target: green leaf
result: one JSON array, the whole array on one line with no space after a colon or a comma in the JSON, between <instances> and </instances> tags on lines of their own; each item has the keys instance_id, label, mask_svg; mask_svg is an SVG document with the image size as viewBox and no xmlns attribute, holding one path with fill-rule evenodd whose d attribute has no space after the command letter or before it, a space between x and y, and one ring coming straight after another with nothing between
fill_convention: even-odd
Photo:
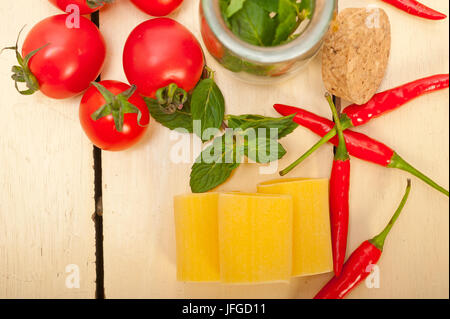
<instances>
[{"instance_id":1,"label":"green leaf","mask_svg":"<svg viewBox=\"0 0 450 319\"><path fill-rule=\"evenodd\" d=\"M219 0L219 5L222 15L223 18L225 22L229 28L231 27L230 24L229 20L227 16L227 9L230 4L230 1L232 0Z\"/></svg>"},{"instance_id":2,"label":"green leaf","mask_svg":"<svg viewBox=\"0 0 450 319\"><path fill-rule=\"evenodd\" d=\"M213 79L203 79L197 86L192 94L191 107L192 116L193 120L197 120L201 121L201 132L195 132L204 142L210 139L204 139L203 135L204 131L210 128L220 129L224 118L225 108L225 103L223 95L221 91Z\"/></svg>"},{"instance_id":3,"label":"green leaf","mask_svg":"<svg viewBox=\"0 0 450 319\"><path fill-rule=\"evenodd\" d=\"M302 12L303 17L309 19L311 19L312 15L314 11L315 1L311 0L303 0L298 4L298 8L300 12Z\"/></svg>"},{"instance_id":4,"label":"green leaf","mask_svg":"<svg viewBox=\"0 0 450 319\"><path fill-rule=\"evenodd\" d=\"M193 122L190 108L189 103L186 103L182 110L177 110L172 114L164 113L157 101L154 99L144 97L144 99L151 115L155 120L164 126L172 130L180 128L185 129L192 134L193 130Z\"/></svg>"},{"instance_id":5,"label":"green leaf","mask_svg":"<svg viewBox=\"0 0 450 319\"><path fill-rule=\"evenodd\" d=\"M254 161L258 163L268 163L276 161L282 158L286 153L286 151L282 145L276 140L268 138L260 137L255 138L246 138L244 144L244 152L247 157Z\"/></svg>"},{"instance_id":6,"label":"green leaf","mask_svg":"<svg viewBox=\"0 0 450 319\"><path fill-rule=\"evenodd\" d=\"M242 9L244 4L246 0L231 0L230 4L229 5L226 10L226 16L229 18L233 16L234 14Z\"/></svg>"},{"instance_id":7,"label":"green leaf","mask_svg":"<svg viewBox=\"0 0 450 319\"><path fill-rule=\"evenodd\" d=\"M278 4L279 0L258 0L257 3L265 10L270 13L275 12L277 12L278 8Z\"/></svg>"},{"instance_id":8,"label":"green leaf","mask_svg":"<svg viewBox=\"0 0 450 319\"><path fill-rule=\"evenodd\" d=\"M224 56L222 57L221 62L224 67L233 72L241 72L243 68L243 61L239 58L233 55L228 51L226 51Z\"/></svg>"},{"instance_id":9,"label":"green leaf","mask_svg":"<svg viewBox=\"0 0 450 319\"><path fill-rule=\"evenodd\" d=\"M287 40L292 33L298 28L297 20L298 14L296 3L292 2L292 0L279 0L279 4L278 13L276 19L278 25L275 32L275 37L272 45L278 45L282 43Z\"/></svg>"},{"instance_id":10,"label":"green leaf","mask_svg":"<svg viewBox=\"0 0 450 319\"><path fill-rule=\"evenodd\" d=\"M236 144L232 136L228 139L224 137L225 135L215 139L212 144L203 151L192 167L190 178L190 186L193 193L199 193L206 192L217 187L226 181L234 170L240 165L242 157L236 152Z\"/></svg>"},{"instance_id":11,"label":"green leaf","mask_svg":"<svg viewBox=\"0 0 450 319\"><path fill-rule=\"evenodd\" d=\"M299 126L293 120L294 114L286 117L275 118L262 116L258 115L247 114L238 116L230 115L227 116L228 126L235 129L239 128L245 131L250 128L257 130L260 128L271 129L271 128L278 129L278 138L280 139L290 134L294 130ZM266 134L267 135L271 134L268 131Z\"/></svg>"},{"instance_id":12,"label":"green leaf","mask_svg":"<svg viewBox=\"0 0 450 319\"><path fill-rule=\"evenodd\" d=\"M275 32L275 23L267 11L260 6L257 0L247 0L244 4L243 8L230 18L231 28L232 32L245 41L251 44L259 46L268 46L272 44Z\"/></svg>"}]
</instances>

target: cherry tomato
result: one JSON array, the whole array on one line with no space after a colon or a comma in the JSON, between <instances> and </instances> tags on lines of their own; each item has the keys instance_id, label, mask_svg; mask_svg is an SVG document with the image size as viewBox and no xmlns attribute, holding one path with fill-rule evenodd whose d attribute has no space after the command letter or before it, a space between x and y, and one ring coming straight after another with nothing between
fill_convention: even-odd
<instances>
[{"instance_id":1,"label":"cherry tomato","mask_svg":"<svg viewBox=\"0 0 450 319\"><path fill-rule=\"evenodd\" d=\"M68 28L65 23L69 15L64 14L50 17L43 20L32 28L24 42L22 49L23 58L34 50L42 48L30 60L28 64L29 69L38 81L40 91L47 96L56 99L68 98L77 95L89 87L90 83L95 80L100 73L103 66L106 54L106 48L104 40L97 27L88 19L81 17L79 28Z\"/></svg>"},{"instance_id":2,"label":"cherry tomato","mask_svg":"<svg viewBox=\"0 0 450 319\"><path fill-rule=\"evenodd\" d=\"M66 8L70 5L76 5L78 6L80 10L80 14L84 15L86 14L90 14L94 12L99 10L104 5L105 1L95 0L91 0L91 2L96 4L96 8L92 8L88 5L87 0L49 0L49 1L60 9L66 12Z\"/></svg>"},{"instance_id":3,"label":"cherry tomato","mask_svg":"<svg viewBox=\"0 0 450 319\"><path fill-rule=\"evenodd\" d=\"M134 145L143 137L149 123L149 113L145 102L141 96L136 92L127 100L141 111L142 117L139 124L137 114L133 113L128 113L124 114L123 123L123 128L120 133L116 128L113 116L111 114L94 121L91 116L95 112L105 104L106 100L96 87L91 86L85 93L81 101L79 112L80 123L84 131L93 144L104 150L113 151L118 151L126 149ZM131 88L130 85L117 81L106 80L99 83L116 96Z\"/></svg>"},{"instance_id":4,"label":"cherry tomato","mask_svg":"<svg viewBox=\"0 0 450 319\"><path fill-rule=\"evenodd\" d=\"M135 4L139 9L148 14L152 16L156 16L158 17L165 16L171 13L180 6L183 0L131 0L131 2Z\"/></svg>"},{"instance_id":5,"label":"cherry tomato","mask_svg":"<svg viewBox=\"0 0 450 319\"><path fill-rule=\"evenodd\" d=\"M191 32L182 25L172 19L166 18L156 18L142 23L133 30L128 38L124 48L123 61L124 70L129 82L136 85L140 93L146 96L154 98L157 90L170 84L174 83L184 90L189 91L193 89L199 81L202 74L205 63L203 52L199 43Z\"/></svg>"}]
</instances>

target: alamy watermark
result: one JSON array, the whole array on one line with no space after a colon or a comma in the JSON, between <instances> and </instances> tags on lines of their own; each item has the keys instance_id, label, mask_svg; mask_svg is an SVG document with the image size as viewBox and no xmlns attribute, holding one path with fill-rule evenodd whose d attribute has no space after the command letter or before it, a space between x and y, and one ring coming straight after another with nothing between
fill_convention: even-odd
<instances>
[{"instance_id":1,"label":"alamy watermark","mask_svg":"<svg viewBox=\"0 0 450 319\"><path fill-rule=\"evenodd\" d=\"M70 264L65 267L66 276L65 283L66 288L71 289L79 289L80 287L80 270L78 265L74 264Z\"/></svg>"},{"instance_id":2,"label":"alamy watermark","mask_svg":"<svg viewBox=\"0 0 450 319\"><path fill-rule=\"evenodd\" d=\"M65 11L69 14L68 15L66 19L66 27L70 29L79 29L80 27L80 10L79 6L74 4L71 4L67 6Z\"/></svg>"}]
</instances>

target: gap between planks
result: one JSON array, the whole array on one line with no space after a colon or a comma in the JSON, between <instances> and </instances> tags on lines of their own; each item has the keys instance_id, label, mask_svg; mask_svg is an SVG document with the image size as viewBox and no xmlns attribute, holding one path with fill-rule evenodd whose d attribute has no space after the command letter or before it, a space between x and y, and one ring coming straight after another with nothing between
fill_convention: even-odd
<instances>
[{"instance_id":1,"label":"gap between planks","mask_svg":"<svg viewBox=\"0 0 450 319\"><path fill-rule=\"evenodd\" d=\"M93 167L94 171L94 189L95 211L92 217L95 227L95 240L96 272L96 282L95 299L105 299L104 274L104 249L103 245L104 241L103 230L103 219L102 214L103 214L102 191L102 150L93 145L93 155L94 163ZM100 30L100 17L99 10L91 15L91 20ZM99 76L96 81L100 81L102 76Z\"/></svg>"}]
</instances>

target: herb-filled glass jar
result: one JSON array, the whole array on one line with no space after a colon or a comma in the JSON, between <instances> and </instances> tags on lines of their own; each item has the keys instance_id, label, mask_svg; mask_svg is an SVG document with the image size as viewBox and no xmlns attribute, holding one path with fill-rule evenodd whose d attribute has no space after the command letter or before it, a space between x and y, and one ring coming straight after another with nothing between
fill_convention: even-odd
<instances>
[{"instance_id":1,"label":"herb-filled glass jar","mask_svg":"<svg viewBox=\"0 0 450 319\"><path fill-rule=\"evenodd\" d=\"M291 0L273 1L273 5L280 6L271 8L272 2L268 1L258 2L254 0L237 1L229 0L200 0L200 7L201 31L203 40L210 54L224 67L246 82L255 83L271 83L288 77L301 69L314 57L321 47L323 39L333 19L336 7L336 0L307 0L295 1ZM287 6L282 8L282 3Z\"/></svg>"}]
</instances>

